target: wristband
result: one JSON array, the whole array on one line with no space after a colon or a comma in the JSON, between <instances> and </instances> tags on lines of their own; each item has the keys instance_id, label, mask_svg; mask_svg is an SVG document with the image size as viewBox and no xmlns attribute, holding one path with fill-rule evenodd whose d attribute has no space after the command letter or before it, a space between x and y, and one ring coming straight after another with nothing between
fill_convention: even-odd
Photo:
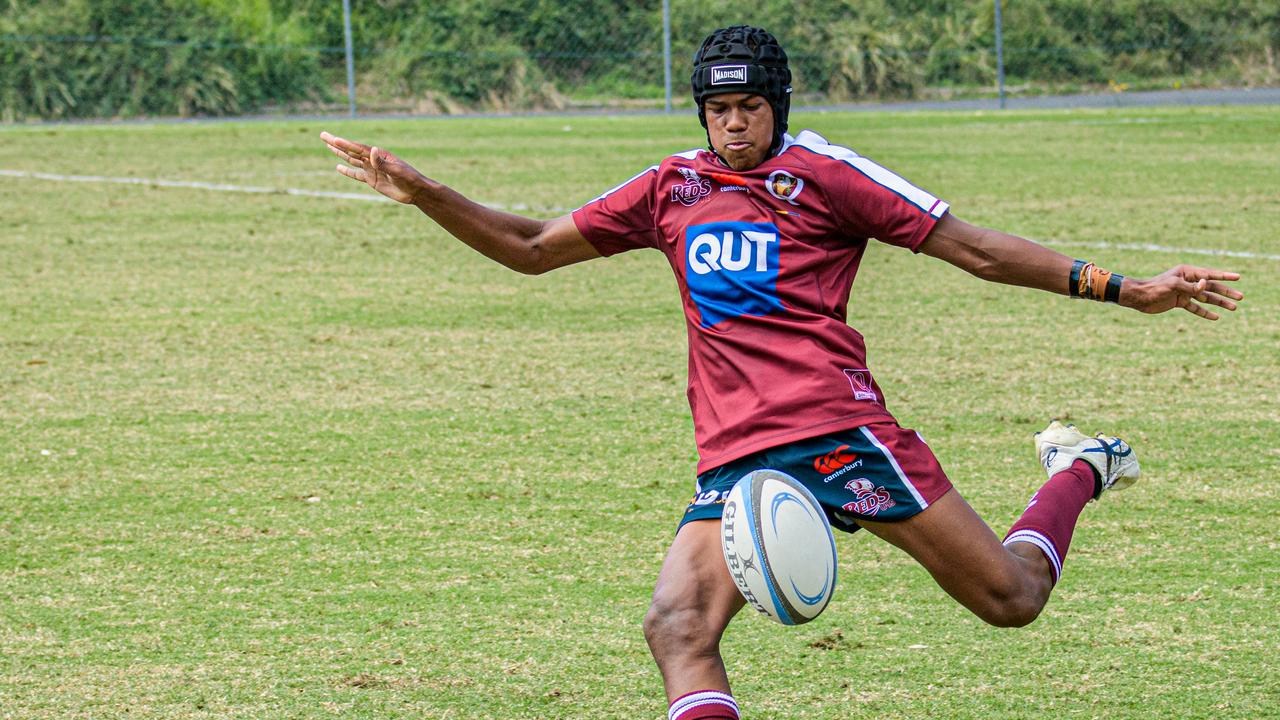
<instances>
[{"instance_id":1,"label":"wristband","mask_svg":"<svg viewBox=\"0 0 1280 720\"><path fill-rule=\"evenodd\" d=\"M1103 300L1106 302L1118 304L1121 287L1124 276L1117 273L1112 273L1106 284L1105 293Z\"/></svg>"},{"instance_id":2,"label":"wristband","mask_svg":"<svg viewBox=\"0 0 1280 720\"><path fill-rule=\"evenodd\" d=\"M1086 265L1085 261L1077 259L1074 262L1069 275L1069 293L1072 298L1076 298L1081 297L1080 286L1081 274Z\"/></svg>"},{"instance_id":3,"label":"wristband","mask_svg":"<svg viewBox=\"0 0 1280 720\"><path fill-rule=\"evenodd\" d=\"M1077 259L1074 262L1069 275L1068 287L1070 296L1074 298L1081 298L1118 304L1120 291L1124 276L1100 268L1093 263Z\"/></svg>"}]
</instances>

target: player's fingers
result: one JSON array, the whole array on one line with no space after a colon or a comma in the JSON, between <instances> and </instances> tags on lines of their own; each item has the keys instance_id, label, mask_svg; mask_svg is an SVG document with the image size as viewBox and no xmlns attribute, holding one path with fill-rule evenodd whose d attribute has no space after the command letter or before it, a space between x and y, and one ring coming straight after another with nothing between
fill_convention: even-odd
<instances>
[{"instance_id":1,"label":"player's fingers","mask_svg":"<svg viewBox=\"0 0 1280 720\"><path fill-rule=\"evenodd\" d=\"M384 149L373 147L370 152L370 161L373 165L374 169L381 174L390 175L401 174L395 172L399 164L396 157Z\"/></svg>"},{"instance_id":2,"label":"player's fingers","mask_svg":"<svg viewBox=\"0 0 1280 720\"><path fill-rule=\"evenodd\" d=\"M1225 271L1209 268L1194 268L1196 279L1223 280L1233 281L1240 279L1240 273Z\"/></svg>"},{"instance_id":3,"label":"player's fingers","mask_svg":"<svg viewBox=\"0 0 1280 720\"><path fill-rule=\"evenodd\" d=\"M1244 294L1238 290L1232 287L1219 282L1210 282L1207 287L1208 291L1236 300L1243 300Z\"/></svg>"},{"instance_id":4,"label":"player's fingers","mask_svg":"<svg viewBox=\"0 0 1280 720\"><path fill-rule=\"evenodd\" d=\"M1187 299L1184 309L1199 317L1209 320L1216 320L1220 318L1217 314L1199 305L1193 301Z\"/></svg>"},{"instance_id":5,"label":"player's fingers","mask_svg":"<svg viewBox=\"0 0 1280 720\"><path fill-rule=\"evenodd\" d=\"M361 182L367 182L367 174L364 170L345 165L336 165L335 168L338 173Z\"/></svg>"},{"instance_id":6,"label":"player's fingers","mask_svg":"<svg viewBox=\"0 0 1280 720\"><path fill-rule=\"evenodd\" d=\"M1185 278L1179 278L1175 277L1173 280L1173 292L1180 298L1193 298L1198 296L1203 290L1201 283L1191 281Z\"/></svg>"},{"instance_id":7,"label":"player's fingers","mask_svg":"<svg viewBox=\"0 0 1280 720\"><path fill-rule=\"evenodd\" d=\"M356 166L362 166L362 161L354 157L345 151L329 144L328 148L331 152L341 159L350 164Z\"/></svg>"},{"instance_id":8,"label":"player's fingers","mask_svg":"<svg viewBox=\"0 0 1280 720\"><path fill-rule=\"evenodd\" d=\"M327 132L321 132L321 139L328 144L340 148L357 157L362 157L368 153L369 146L362 143L351 141L341 137L335 136Z\"/></svg>"},{"instance_id":9,"label":"player's fingers","mask_svg":"<svg viewBox=\"0 0 1280 720\"><path fill-rule=\"evenodd\" d=\"M1237 307L1236 303L1215 293L1207 292L1196 298L1200 302L1209 304L1229 310L1234 311Z\"/></svg>"}]
</instances>

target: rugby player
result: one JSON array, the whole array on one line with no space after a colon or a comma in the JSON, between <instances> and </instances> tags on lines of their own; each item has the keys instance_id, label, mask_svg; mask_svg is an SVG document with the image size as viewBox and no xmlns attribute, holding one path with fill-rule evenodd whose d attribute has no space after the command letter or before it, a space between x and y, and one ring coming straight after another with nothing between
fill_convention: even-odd
<instances>
[{"instance_id":1,"label":"rugby player","mask_svg":"<svg viewBox=\"0 0 1280 720\"><path fill-rule=\"evenodd\" d=\"M953 487L921 435L898 425L866 363L863 337L846 323L846 301L869 238L948 262L984 280L1121 305L1149 314L1180 308L1211 321L1219 318L1214 308L1234 310L1242 294L1224 282L1239 279L1236 273L1183 265L1145 280L1115 274L1013 235L968 224L949 212L948 204L889 170L810 131L787 134L791 72L775 37L757 27L737 26L714 31L695 55L691 87L710 146L672 155L564 217L540 221L485 208L423 174L385 150L322 133L330 149L344 161L336 170L400 202L414 205L459 240L505 266L530 275L638 248L655 248L670 260L682 296L690 353L688 390L699 454L695 490L659 574L643 631L665 682L671 720L739 718L719 650L721 634L744 603L722 559L718 522L726 496L737 479L756 468L771 467L795 476L812 490L838 530L865 528L913 556L953 598L992 626L1023 626L1036 619L1059 578L1078 516L1087 502L1136 481L1140 468L1131 447L1116 437L1091 437L1054 421L1035 440L1048 479L1003 539L998 538Z\"/></svg>"}]
</instances>

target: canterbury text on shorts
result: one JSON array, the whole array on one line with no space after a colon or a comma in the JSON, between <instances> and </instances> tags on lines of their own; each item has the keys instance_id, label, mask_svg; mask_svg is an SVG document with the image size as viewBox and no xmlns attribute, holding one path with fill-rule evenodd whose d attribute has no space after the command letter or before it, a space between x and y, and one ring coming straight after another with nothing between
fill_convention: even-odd
<instances>
[{"instance_id":1,"label":"canterbury text on shorts","mask_svg":"<svg viewBox=\"0 0 1280 720\"><path fill-rule=\"evenodd\" d=\"M698 475L695 493L680 523L721 517L725 501L736 482L749 472L766 468L781 471L801 481L820 502L834 528L848 532L857 531L856 520L897 521L917 515L953 487L936 458L919 433L891 423L881 422L799 441L751 454Z\"/></svg>"}]
</instances>

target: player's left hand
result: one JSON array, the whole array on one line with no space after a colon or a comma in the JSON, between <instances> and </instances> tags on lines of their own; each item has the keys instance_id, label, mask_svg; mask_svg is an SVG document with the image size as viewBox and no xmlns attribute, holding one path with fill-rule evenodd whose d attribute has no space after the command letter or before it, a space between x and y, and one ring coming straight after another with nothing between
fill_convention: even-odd
<instances>
[{"instance_id":1,"label":"player's left hand","mask_svg":"<svg viewBox=\"0 0 1280 720\"><path fill-rule=\"evenodd\" d=\"M376 191L398 202L412 204L419 191L427 185L427 179L409 164L384 149L345 139L322 131L321 138L332 152L348 164L336 166L336 170L342 175L367 184Z\"/></svg>"},{"instance_id":2,"label":"player's left hand","mask_svg":"<svg viewBox=\"0 0 1280 720\"><path fill-rule=\"evenodd\" d=\"M1241 276L1237 273L1186 265L1180 265L1146 281L1127 278L1133 281L1124 285L1120 300L1121 304L1149 314L1161 313L1175 308L1182 308L1208 321L1220 319L1218 313L1204 306L1212 305L1232 312L1237 308L1236 301L1243 300L1244 294L1221 281L1237 281Z\"/></svg>"}]
</instances>

